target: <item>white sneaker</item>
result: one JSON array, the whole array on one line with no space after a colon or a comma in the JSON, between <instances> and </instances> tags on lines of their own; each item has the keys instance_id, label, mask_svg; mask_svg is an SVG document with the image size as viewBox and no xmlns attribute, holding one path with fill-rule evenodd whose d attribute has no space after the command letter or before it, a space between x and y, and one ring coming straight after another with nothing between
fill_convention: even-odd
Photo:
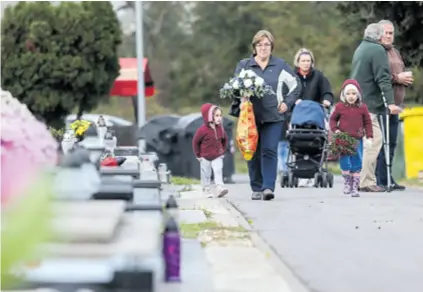
<instances>
[{"instance_id":1,"label":"white sneaker","mask_svg":"<svg viewBox=\"0 0 423 292\"><path fill-rule=\"evenodd\" d=\"M211 191L209 187L205 187L204 189L203 187L203 192L204 196L206 196L208 198L212 198L214 197L212 192Z\"/></svg>"},{"instance_id":2,"label":"white sneaker","mask_svg":"<svg viewBox=\"0 0 423 292\"><path fill-rule=\"evenodd\" d=\"M217 197L220 198L224 196L228 193L228 191L225 187L224 189L224 186L219 185L218 187L217 185Z\"/></svg>"}]
</instances>

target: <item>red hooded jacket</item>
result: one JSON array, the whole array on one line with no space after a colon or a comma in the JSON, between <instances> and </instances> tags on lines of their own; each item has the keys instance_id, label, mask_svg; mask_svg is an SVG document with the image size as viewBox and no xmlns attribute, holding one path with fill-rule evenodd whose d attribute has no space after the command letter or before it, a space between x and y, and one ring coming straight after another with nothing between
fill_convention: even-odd
<instances>
[{"instance_id":1,"label":"red hooded jacket","mask_svg":"<svg viewBox=\"0 0 423 292\"><path fill-rule=\"evenodd\" d=\"M373 134L372 123L368 109L366 105L361 102L361 98L362 92L359 84L356 80L352 79L347 79L343 84L341 90L341 102L337 103L333 112L331 115L329 123L331 131L334 132L337 130L348 133L351 136L360 139L364 136L368 138L373 138ZM359 93L359 97L354 105L349 104L346 100L343 100L343 93L345 87L350 84L354 85L358 89Z\"/></svg>"},{"instance_id":2,"label":"red hooded jacket","mask_svg":"<svg viewBox=\"0 0 423 292\"><path fill-rule=\"evenodd\" d=\"M214 130L210 125L213 120L213 111L218 107L212 104L208 103L201 106L201 112L204 120L204 124L197 130L194 136L192 143L194 152L197 158L204 158L210 161L215 159L221 156L225 153L228 139L225 131L222 124L216 125Z\"/></svg>"}]
</instances>

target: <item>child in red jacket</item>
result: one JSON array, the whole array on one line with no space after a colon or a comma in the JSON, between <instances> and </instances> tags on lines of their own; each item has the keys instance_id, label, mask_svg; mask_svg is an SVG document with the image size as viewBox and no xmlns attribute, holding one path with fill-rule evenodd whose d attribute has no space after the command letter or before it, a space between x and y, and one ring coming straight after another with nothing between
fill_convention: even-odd
<instances>
[{"instance_id":1,"label":"child in red jacket","mask_svg":"<svg viewBox=\"0 0 423 292\"><path fill-rule=\"evenodd\" d=\"M352 79L347 79L342 86L340 98L342 102L336 104L335 109L330 118L330 128L332 132L345 132L359 141L357 148L357 153L354 155L342 155L339 160L341 170L345 180L344 189L344 194L349 194L353 197L359 197L358 189L360 181L360 173L362 166L363 140L362 139L365 135L367 139L367 143L372 143L373 134L371 118L367 106L361 102L361 89L357 81Z\"/></svg>"},{"instance_id":2,"label":"child in red jacket","mask_svg":"<svg viewBox=\"0 0 423 292\"><path fill-rule=\"evenodd\" d=\"M222 125L222 109L212 104L208 103L201 106L201 112L205 123L195 133L192 143L194 152L197 158L200 162L201 172L201 182L204 194L209 198L213 197L210 187L211 181L212 169L214 174L214 178L217 188L217 196L222 197L228 193L228 190L224 188L222 169L223 169L223 156L226 150L228 138Z\"/></svg>"}]
</instances>

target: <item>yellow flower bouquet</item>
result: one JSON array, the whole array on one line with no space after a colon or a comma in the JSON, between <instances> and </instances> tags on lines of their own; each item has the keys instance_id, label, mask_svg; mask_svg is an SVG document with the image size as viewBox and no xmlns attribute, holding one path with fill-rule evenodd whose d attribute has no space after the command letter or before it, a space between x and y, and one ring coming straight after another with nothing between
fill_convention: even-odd
<instances>
[{"instance_id":1,"label":"yellow flower bouquet","mask_svg":"<svg viewBox=\"0 0 423 292\"><path fill-rule=\"evenodd\" d=\"M91 125L91 122L83 120L75 120L74 122L70 124L70 128L74 131L75 137L80 141L82 141L84 137L85 133Z\"/></svg>"}]
</instances>

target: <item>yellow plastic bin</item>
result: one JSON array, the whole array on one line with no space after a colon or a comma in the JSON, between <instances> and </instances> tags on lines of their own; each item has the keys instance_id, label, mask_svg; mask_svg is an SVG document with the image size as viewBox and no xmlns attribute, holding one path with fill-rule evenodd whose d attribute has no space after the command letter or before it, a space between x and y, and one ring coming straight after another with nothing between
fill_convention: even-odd
<instances>
[{"instance_id":1,"label":"yellow plastic bin","mask_svg":"<svg viewBox=\"0 0 423 292\"><path fill-rule=\"evenodd\" d=\"M403 121L404 127L404 149L406 177L409 179L420 178L423 176L423 150L422 152L423 144L423 107L407 108L400 115L400 119L404 120Z\"/></svg>"}]
</instances>

